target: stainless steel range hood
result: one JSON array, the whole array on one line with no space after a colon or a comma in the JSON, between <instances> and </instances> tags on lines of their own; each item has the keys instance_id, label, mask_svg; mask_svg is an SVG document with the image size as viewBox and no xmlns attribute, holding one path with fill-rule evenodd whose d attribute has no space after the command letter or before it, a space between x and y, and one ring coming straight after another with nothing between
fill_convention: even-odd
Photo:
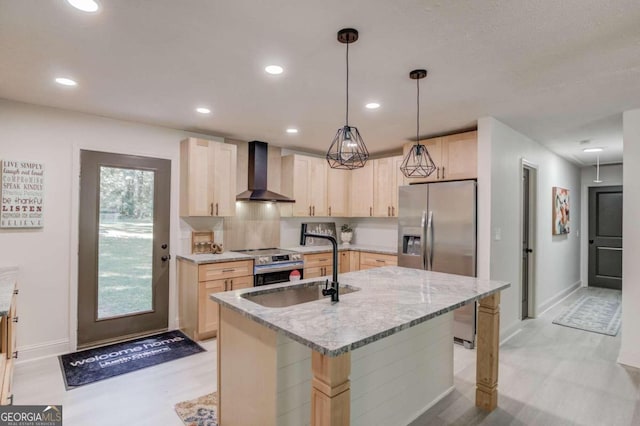
<instances>
[{"instance_id":1,"label":"stainless steel range hood","mask_svg":"<svg viewBox=\"0 0 640 426\"><path fill-rule=\"evenodd\" d=\"M267 183L268 153L268 144L260 141L253 141L248 143L248 190L241 193L236 196L236 201L257 201L294 202L296 201L280 194L267 190Z\"/></svg>"}]
</instances>

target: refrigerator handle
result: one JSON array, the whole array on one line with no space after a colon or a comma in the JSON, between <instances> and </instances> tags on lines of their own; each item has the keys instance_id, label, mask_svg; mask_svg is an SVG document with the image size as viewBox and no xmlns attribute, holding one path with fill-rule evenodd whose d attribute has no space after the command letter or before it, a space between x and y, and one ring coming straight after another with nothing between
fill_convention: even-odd
<instances>
[{"instance_id":1,"label":"refrigerator handle","mask_svg":"<svg viewBox=\"0 0 640 426\"><path fill-rule=\"evenodd\" d=\"M428 219L427 224L427 228L425 234L426 245L428 250L426 264L427 262L427 269L432 271L433 263L433 221L433 211L429 211Z\"/></svg>"},{"instance_id":2,"label":"refrigerator handle","mask_svg":"<svg viewBox=\"0 0 640 426\"><path fill-rule=\"evenodd\" d=\"M428 227L430 235L429 244L429 270L433 270L433 266L434 246L434 236L433 215L433 211L430 211L429 214L428 223Z\"/></svg>"},{"instance_id":3,"label":"refrigerator handle","mask_svg":"<svg viewBox=\"0 0 640 426\"><path fill-rule=\"evenodd\" d=\"M427 233L426 232L426 218L427 214L426 211L423 211L421 221L421 253L422 267L425 271L429 269L428 260L426 238Z\"/></svg>"}]
</instances>

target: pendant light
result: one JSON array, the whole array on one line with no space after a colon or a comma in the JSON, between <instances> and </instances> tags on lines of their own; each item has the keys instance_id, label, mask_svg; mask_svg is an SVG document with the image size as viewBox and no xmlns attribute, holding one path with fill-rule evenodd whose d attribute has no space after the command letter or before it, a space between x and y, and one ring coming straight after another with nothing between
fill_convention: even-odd
<instances>
[{"instance_id":1,"label":"pendant light","mask_svg":"<svg viewBox=\"0 0 640 426\"><path fill-rule=\"evenodd\" d=\"M364 167L369 157L369 153L357 128L349 125L348 119L349 105L349 44L358 40L358 34L357 30L350 28L346 28L339 31L337 35L338 41L346 45L346 114L345 125L339 128L334 138L326 155L327 162L331 168L352 170L353 169Z\"/></svg>"},{"instance_id":2,"label":"pendant light","mask_svg":"<svg viewBox=\"0 0 640 426\"><path fill-rule=\"evenodd\" d=\"M597 154L597 158L596 175L596 179L592 182L596 183L600 183L604 182L600 179L600 169L599 158L599 154Z\"/></svg>"},{"instance_id":3,"label":"pendant light","mask_svg":"<svg viewBox=\"0 0 640 426\"><path fill-rule=\"evenodd\" d=\"M430 176L437 169L426 147L420 143L419 138L420 101L419 98L419 81L427 76L427 70L423 69L417 69L410 72L410 78L416 80L417 92L417 99L416 142L404 158L400 168L405 177L409 178L424 177Z\"/></svg>"}]
</instances>

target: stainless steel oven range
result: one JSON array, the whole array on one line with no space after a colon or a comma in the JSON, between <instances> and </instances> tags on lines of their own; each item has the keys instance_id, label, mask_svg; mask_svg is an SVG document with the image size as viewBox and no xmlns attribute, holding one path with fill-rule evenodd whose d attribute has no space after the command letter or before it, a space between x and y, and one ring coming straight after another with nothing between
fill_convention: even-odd
<instances>
[{"instance_id":1,"label":"stainless steel oven range","mask_svg":"<svg viewBox=\"0 0 640 426\"><path fill-rule=\"evenodd\" d=\"M254 259L254 286L258 286L285 282L290 281L291 273L294 277L299 275L300 279L304 278L303 273L304 263L302 254L292 251L273 248L268 249L246 250L236 250L234 251L252 256Z\"/></svg>"}]
</instances>

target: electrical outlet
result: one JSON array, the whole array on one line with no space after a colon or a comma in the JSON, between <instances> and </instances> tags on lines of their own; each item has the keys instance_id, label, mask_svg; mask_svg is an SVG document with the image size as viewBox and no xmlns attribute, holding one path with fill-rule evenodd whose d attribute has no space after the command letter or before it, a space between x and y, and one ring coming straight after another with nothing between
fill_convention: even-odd
<instances>
[{"instance_id":1,"label":"electrical outlet","mask_svg":"<svg viewBox=\"0 0 640 426\"><path fill-rule=\"evenodd\" d=\"M500 241L501 239L501 228L496 227L495 229L494 227L494 240L496 241Z\"/></svg>"}]
</instances>

